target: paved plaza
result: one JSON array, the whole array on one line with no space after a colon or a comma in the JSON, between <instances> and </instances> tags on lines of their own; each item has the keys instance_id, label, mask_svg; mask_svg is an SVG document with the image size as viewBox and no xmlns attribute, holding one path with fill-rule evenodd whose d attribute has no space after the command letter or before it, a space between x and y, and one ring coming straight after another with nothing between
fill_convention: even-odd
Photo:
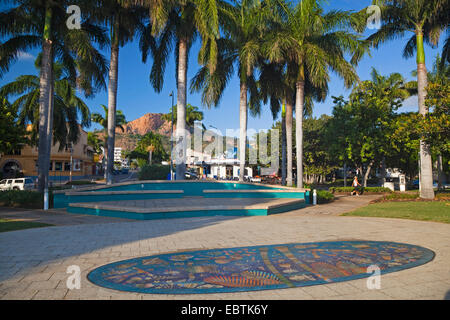
<instances>
[{"instance_id":1,"label":"paved plaza","mask_svg":"<svg viewBox=\"0 0 450 320\"><path fill-rule=\"evenodd\" d=\"M449 299L450 285L450 224L395 219L338 216L340 214L367 204L374 196L356 197L342 197L330 204L309 207L281 214L257 217L211 217L139 221L69 214L64 211L52 210L45 213L39 210L0 209L0 218L6 218L51 223L58 226L0 233L0 299L234 299L434 299ZM232 247L343 240L368 240L401 242L425 247L437 253L433 261L421 266L381 276L381 289L367 289L367 279L298 288L247 292L186 295L144 294L122 292L99 287L89 282L86 277L91 270L108 263L137 257L172 252ZM73 264L81 268L81 288L69 290L67 286L67 268Z\"/></svg>"}]
</instances>

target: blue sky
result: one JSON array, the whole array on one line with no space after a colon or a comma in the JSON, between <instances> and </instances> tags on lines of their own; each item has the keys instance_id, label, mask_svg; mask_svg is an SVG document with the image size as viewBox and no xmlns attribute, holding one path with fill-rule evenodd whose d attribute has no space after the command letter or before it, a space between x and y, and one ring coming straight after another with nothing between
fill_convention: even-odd
<instances>
[{"instance_id":1,"label":"blue sky","mask_svg":"<svg viewBox=\"0 0 450 320\"><path fill-rule=\"evenodd\" d=\"M149 75L152 62L150 58L146 64L142 63L136 40L121 48L119 59L119 69L118 108L125 113L127 121L133 120L147 113L168 113L171 102L169 95L172 89L176 95L175 69L175 61L173 55L169 60L165 76L164 86L160 94L154 91L149 82ZM392 41L371 52L371 57L367 56L359 63L357 70L359 77L363 80L370 78L371 67L375 67L380 73L385 75L395 72L399 72L408 80L412 80L411 71L415 69L415 57L407 60L402 58L402 51L406 41L411 35L409 34L405 38ZM201 104L201 94L190 94L188 91L187 102L200 108L204 113L204 123L208 128L210 124L225 133L225 129L239 129L239 83L238 78L234 76L225 91L220 104L217 108L208 109ZM34 59L38 52L37 50L28 53L24 53L16 63L12 65L9 72L0 80L0 86L14 80L17 76L25 74L37 74L34 64ZM327 100L323 103L315 103L314 116L319 116L323 114L331 114L333 104L331 96L348 95L349 91L345 89L343 81L333 73L329 84L330 90ZM360 10L371 4L371 0L334 0L324 4L325 9ZM270 128L274 122L269 107L263 107L261 116L256 118L249 116L248 127L256 130ZM92 112L101 112L101 104L107 105L107 92L99 92L94 98L85 100ZM200 44L196 43L191 50L188 69L188 80L192 78L198 70L197 57ZM426 46L426 65L429 70L432 66L434 58L441 50L443 42L441 38L441 44L437 50ZM399 111L417 111L417 98L411 98L404 102L404 107ZM109 60L109 52L104 50L104 54ZM364 35L369 35L372 30L367 30ZM87 130L91 130L97 126L93 125Z\"/></svg>"}]
</instances>

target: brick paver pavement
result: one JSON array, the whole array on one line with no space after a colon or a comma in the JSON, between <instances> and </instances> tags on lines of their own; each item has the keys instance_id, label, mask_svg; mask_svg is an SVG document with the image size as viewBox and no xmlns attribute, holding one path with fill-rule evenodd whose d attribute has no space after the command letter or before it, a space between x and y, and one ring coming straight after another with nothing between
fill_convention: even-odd
<instances>
[{"instance_id":1,"label":"brick paver pavement","mask_svg":"<svg viewBox=\"0 0 450 320\"><path fill-rule=\"evenodd\" d=\"M379 218L347 217L334 215L368 203L371 198L364 197L342 198L332 204L307 208L267 217L213 217L142 221L129 221L115 220L119 223L103 223L100 216L97 223L87 223L0 233L0 299L444 299L450 292L450 224ZM120 292L99 287L89 282L86 277L87 273L97 267L110 262L136 257L176 251L299 242L332 241L338 240L372 240L401 242L424 246L436 252L434 260L422 266L385 275L381 279L381 290L367 290L366 279L316 286L277 290L199 295L156 295ZM72 265L78 265L82 272L81 289L68 290L66 283L68 277L67 268ZM76 223L83 223L81 216ZM111 222L111 218L103 221Z\"/></svg>"}]
</instances>

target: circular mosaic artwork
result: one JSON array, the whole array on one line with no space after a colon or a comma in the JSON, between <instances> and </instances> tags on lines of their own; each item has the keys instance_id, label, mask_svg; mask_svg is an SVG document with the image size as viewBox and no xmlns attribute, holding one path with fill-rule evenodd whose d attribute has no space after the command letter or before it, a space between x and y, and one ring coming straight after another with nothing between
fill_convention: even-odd
<instances>
[{"instance_id":1,"label":"circular mosaic artwork","mask_svg":"<svg viewBox=\"0 0 450 320\"><path fill-rule=\"evenodd\" d=\"M383 274L414 267L427 263L434 258L434 252L423 247L400 243L369 241L342 241L334 242L299 243L192 251L163 254L120 261L99 267L88 274L88 279L99 286L124 291L158 294L193 294L277 289L315 285L352 280L371 276L373 271L368 272L368 266L376 265Z\"/></svg>"}]
</instances>

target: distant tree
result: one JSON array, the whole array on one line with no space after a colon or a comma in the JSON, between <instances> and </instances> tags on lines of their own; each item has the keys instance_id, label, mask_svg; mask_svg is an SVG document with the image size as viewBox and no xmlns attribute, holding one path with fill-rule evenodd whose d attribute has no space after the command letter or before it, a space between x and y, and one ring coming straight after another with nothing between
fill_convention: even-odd
<instances>
[{"instance_id":1,"label":"distant tree","mask_svg":"<svg viewBox=\"0 0 450 320\"><path fill-rule=\"evenodd\" d=\"M354 89L346 102L342 97L334 98L333 118L328 129L331 143L331 149L343 160L348 160L360 171L363 178L363 185L366 186L371 171L390 151L389 137L391 133L390 123L394 116L395 111L402 106L402 102L414 92L413 84L405 82L401 74L393 73L387 77L383 76L373 69L371 74L372 80L364 81Z\"/></svg>"},{"instance_id":2,"label":"distant tree","mask_svg":"<svg viewBox=\"0 0 450 320\"><path fill-rule=\"evenodd\" d=\"M105 149L105 154L107 154L107 149L108 145L107 143L108 139L107 134L108 136L108 109L105 105L101 105L101 106L104 111L104 115L103 115L99 113L92 113L91 120L92 118L92 122L96 123L102 126L103 127L102 131L104 132L104 141L103 146ZM120 129L122 132L126 132L125 131L124 125L126 124L126 120L125 116L121 110L117 110L115 119L116 123L115 127Z\"/></svg>"},{"instance_id":3,"label":"distant tree","mask_svg":"<svg viewBox=\"0 0 450 320\"><path fill-rule=\"evenodd\" d=\"M23 125L19 125L17 121L17 110L10 104L6 98L0 96L0 154L8 153L17 149L22 149L23 144L27 143L25 127Z\"/></svg>"},{"instance_id":4,"label":"distant tree","mask_svg":"<svg viewBox=\"0 0 450 320\"><path fill-rule=\"evenodd\" d=\"M186 125L189 127L193 127L196 120L197 121L202 121L204 118L203 112L199 111L198 107L187 104L186 109ZM173 118L174 124L177 123L177 107L176 105L171 108L171 109L169 113L165 114L162 115L162 119L166 121L171 122L172 120L172 111L173 113Z\"/></svg>"},{"instance_id":5,"label":"distant tree","mask_svg":"<svg viewBox=\"0 0 450 320\"><path fill-rule=\"evenodd\" d=\"M168 155L164 148L162 136L156 133L149 132L142 137L142 138L138 143L136 148L128 154L128 158L132 160L137 159L146 160L150 165L154 161L160 163L160 162L168 159Z\"/></svg>"}]
</instances>

